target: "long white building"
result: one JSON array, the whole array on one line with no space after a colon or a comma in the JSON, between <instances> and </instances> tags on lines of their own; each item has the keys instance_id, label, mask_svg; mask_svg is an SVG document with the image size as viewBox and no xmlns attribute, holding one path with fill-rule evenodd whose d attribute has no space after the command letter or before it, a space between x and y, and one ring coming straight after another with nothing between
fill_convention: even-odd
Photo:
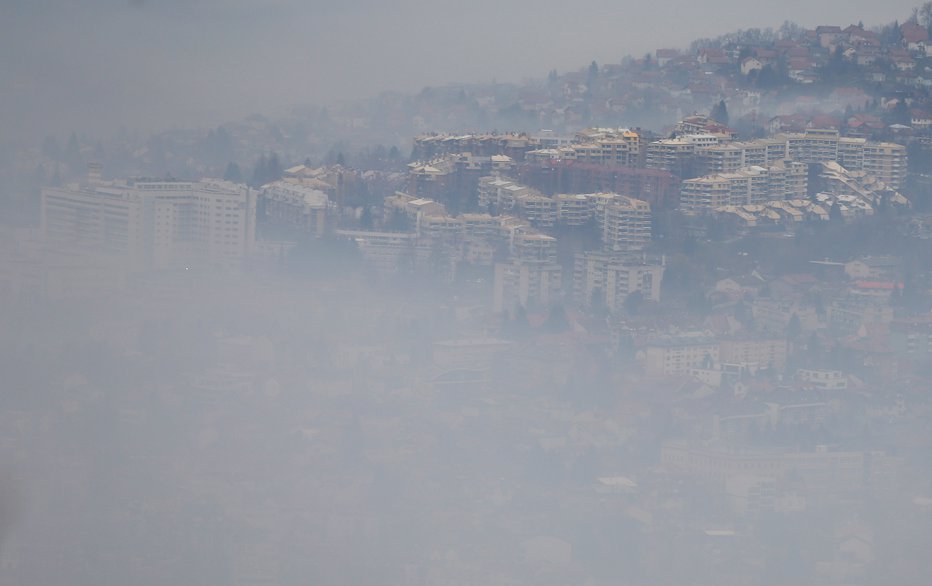
<instances>
[{"instance_id":1,"label":"long white building","mask_svg":"<svg viewBox=\"0 0 932 586\"><path fill-rule=\"evenodd\" d=\"M39 216L42 231L49 245L72 250L106 254L125 260L128 266L153 268L194 264L226 264L240 260L251 253L255 245L256 194L246 186L218 180L185 181L169 179L142 179L108 182L94 181L42 190Z\"/></svg>"}]
</instances>

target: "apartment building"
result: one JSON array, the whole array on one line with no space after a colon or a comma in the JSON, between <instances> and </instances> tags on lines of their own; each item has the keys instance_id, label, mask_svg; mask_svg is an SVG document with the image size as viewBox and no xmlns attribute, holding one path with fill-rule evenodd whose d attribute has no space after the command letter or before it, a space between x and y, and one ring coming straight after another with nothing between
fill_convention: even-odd
<instances>
[{"instance_id":1,"label":"apartment building","mask_svg":"<svg viewBox=\"0 0 932 586\"><path fill-rule=\"evenodd\" d=\"M603 245L606 250L615 251L639 250L651 242L652 219L650 205L645 201L626 196L619 196L610 203L604 206L602 213L597 219L601 232Z\"/></svg>"},{"instance_id":2,"label":"apartment building","mask_svg":"<svg viewBox=\"0 0 932 586\"><path fill-rule=\"evenodd\" d=\"M556 211L557 221L566 226L579 226L584 225L591 220L593 216L592 209L588 196L583 194L560 194L553 196L556 203Z\"/></svg>"},{"instance_id":3,"label":"apartment building","mask_svg":"<svg viewBox=\"0 0 932 586\"><path fill-rule=\"evenodd\" d=\"M551 236L534 232L527 232L516 235L513 240L512 249L513 256L521 260L536 261L541 261L551 263L556 262L557 254L557 239Z\"/></svg>"},{"instance_id":4,"label":"apartment building","mask_svg":"<svg viewBox=\"0 0 932 586\"><path fill-rule=\"evenodd\" d=\"M493 208L501 212L507 212L513 210L518 206L521 199L534 196L543 196L540 192L532 188L498 176L487 176L479 179L478 192L478 203L480 208L487 209Z\"/></svg>"},{"instance_id":5,"label":"apartment building","mask_svg":"<svg viewBox=\"0 0 932 586\"><path fill-rule=\"evenodd\" d=\"M647 146L645 167L649 168L665 170L681 176L685 169L691 168L696 149L696 144L683 138L665 139L653 142Z\"/></svg>"},{"instance_id":6,"label":"apartment building","mask_svg":"<svg viewBox=\"0 0 932 586\"><path fill-rule=\"evenodd\" d=\"M548 228L555 225L557 217L557 203L553 198L539 194L532 194L524 194L517 198L517 207L521 215L529 221L535 228Z\"/></svg>"},{"instance_id":7,"label":"apartment building","mask_svg":"<svg viewBox=\"0 0 932 586\"><path fill-rule=\"evenodd\" d=\"M698 169L702 174L727 173L734 172L745 167L756 166L766 167L787 158L786 142L778 139L763 139L755 141L735 142L716 145L697 149Z\"/></svg>"},{"instance_id":8,"label":"apartment building","mask_svg":"<svg viewBox=\"0 0 932 586\"><path fill-rule=\"evenodd\" d=\"M849 171L863 171L894 189L900 188L905 181L907 157L905 146L893 143L874 143L863 138L841 137L836 129L810 129L802 133L779 135L775 137L751 141L726 143L695 149L697 171L704 175L736 172L740 169L751 166L768 167L782 160L790 160L806 164L836 162ZM661 164L664 154L663 147L657 145L653 160ZM648 161L652 151L648 148Z\"/></svg>"},{"instance_id":9,"label":"apartment building","mask_svg":"<svg viewBox=\"0 0 932 586\"><path fill-rule=\"evenodd\" d=\"M601 303L612 312L621 308L625 300L631 293L640 292L644 299L659 301L664 267L661 263L649 263L618 255L593 251L576 254L574 262L573 287L574 300L579 306L588 307L595 303Z\"/></svg>"},{"instance_id":10,"label":"apartment building","mask_svg":"<svg viewBox=\"0 0 932 586\"><path fill-rule=\"evenodd\" d=\"M771 367L781 370L785 366L787 357L787 342L785 337L774 337L770 338L756 338L721 340L719 358L723 364L732 364L755 365L762 368Z\"/></svg>"},{"instance_id":11,"label":"apartment building","mask_svg":"<svg viewBox=\"0 0 932 586\"><path fill-rule=\"evenodd\" d=\"M410 232L385 232L371 231L337 230L337 235L351 240L355 243L366 262L382 276L390 275L399 271L406 272L412 271L419 267L428 266L433 250L425 240L418 238L417 234Z\"/></svg>"},{"instance_id":12,"label":"apartment building","mask_svg":"<svg viewBox=\"0 0 932 586\"><path fill-rule=\"evenodd\" d=\"M684 181L681 186L680 207L685 213L695 214L708 212L724 206L760 205L775 200L789 200L802 199L806 197L808 186L808 166L802 163L781 160L768 167L754 166L740 169L731 173L721 173L697 178Z\"/></svg>"},{"instance_id":13,"label":"apartment building","mask_svg":"<svg viewBox=\"0 0 932 586\"><path fill-rule=\"evenodd\" d=\"M861 169L871 176L881 181L893 189L898 189L905 184L907 173L907 154L905 146L894 143L881 142L883 143L866 143L863 152L863 165Z\"/></svg>"},{"instance_id":14,"label":"apartment building","mask_svg":"<svg viewBox=\"0 0 932 586\"><path fill-rule=\"evenodd\" d=\"M623 166L638 166L641 160L642 146L642 139L640 133L631 129L595 128L590 128L578 132L576 136L577 143L573 145L576 160L593 164Z\"/></svg>"},{"instance_id":15,"label":"apartment building","mask_svg":"<svg viewBox=\"0 0 932 586\"><path fill-rule=\"evenodd\" d=\"M493 295L493 309L496 313L505 311L512 312L521 307L532 309L544 309L562 300L562 270L560 266L545 260L526 260L517 258L507 263L496 263L494 272Z\"/></svg>"},{"instance_id":16,"label":"apartment building","mask_svg":"<svg viewBox=\"0 0 932 586\"><path fill-rule=\"evenodd\" d=\"M255 245L256 193L248 187L218 180L185 181L169 179L136 179L123 181L86 183L42 190L40 205L40 224L45 238L52 246L114 255L137 267L163 267L196 263L226 263L238 261L251 253Z\"/></svg>"},{"instance_id":17,"label":"apartment building","mask_svg":"<svg viewBox=\"0 0 932 586\"><path fill-rule=\"evenodd\" d=\"M264 216L267 222L293 231L297 233L320 236L325 233L328 227L328 219L331 206L327 194L320 190L304 185L283 181L276 181L263 187L260 195Z\"/></svg>"},{"instance_id":18,"label":"apartment building","mask_svg":"<svg viewBox=\"0 0 932 586\"><path fill-rule=\"evenodd\" d=\"M698 367L706 363L710 365L719 362L720 354L720 345L717 341L707 336L696 334L690 334L681 336L660 338L649 343L646 347L644 365L648 375L674 375L686 373L693 367Z\"/></svg>"}]
</instances>

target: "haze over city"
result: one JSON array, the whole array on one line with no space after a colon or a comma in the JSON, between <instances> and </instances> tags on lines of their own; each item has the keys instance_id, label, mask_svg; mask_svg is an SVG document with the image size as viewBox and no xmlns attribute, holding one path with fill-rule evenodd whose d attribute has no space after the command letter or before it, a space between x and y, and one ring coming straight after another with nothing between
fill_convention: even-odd
<instances>
[{"instance_id":1,"label":"haze over city","mask_svg":"<svg viewBox=\"0 0 932 586\"><path fill-rule=\"evenodd\" d=\"M926 586L932 573L932 208L932 4L677 2L473 2L316 4L289 0L10 0L0 3L0 584L299 586L566 586Z\"/></svg>"},{"instance_id":2,"label":"haze over city","mask_svg":"<svg viewBox=\"0 0 932 586\"><path fill-rule=\"evenodd\" d=\"M786 19L808 26L843 20L879 26L892 14L908 16L912 3L902 0L889 3L834 1L813 3L800 1L749 4L735 0L698 3L672 0L650 3L585 0L572 6L553 0L502 3L483 0L466 4L445 0L429 3L405 1L390 3L366 1L347 4L290 0L196 0L191 2L143 0L7 0L0 8L0 78L5 88L0 113L5 135L23 139L61 129L110 134L120 127L149 131L181 126L212 126L253 113L273 113L290 106L368 97L385 90L415 92L424 86L488 81L510 82L586 66L591 60L613 64L627 55L640 56L659 47L683 47L695 38L712 37L741 28L778 28Z\"/></svg>"}]
</instances>

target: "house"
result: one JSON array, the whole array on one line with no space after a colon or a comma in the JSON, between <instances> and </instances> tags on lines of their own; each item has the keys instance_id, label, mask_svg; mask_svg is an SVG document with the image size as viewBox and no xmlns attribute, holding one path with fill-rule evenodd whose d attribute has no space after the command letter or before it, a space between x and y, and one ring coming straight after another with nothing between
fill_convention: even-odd
<instances>
[{"instance_id":1,"label":"house","mask_svg":"<svg viewBox=\"0 0 932 586\"><path fill-rule=\"evenodd\" d=\"M900 258L889 256L869 256L851 261L845 264L845 273L849 278L862 280L871 279L875 280L896 278L901 270L902 262Z\"/></svg>"},{"instance_id":2,"label":"house","mask_svg":"<svg viewBox=\"0 0 932 586\"><path fill-rule=\"evenodd\" d=\"M697 59L700 63L712 65L727 65L731 63L731 60L725 50L719 48L707 47L699 50L698 58Z\"/></svg>"},{"instance_id":3,"label":"house","mask_svg":"<svg viewBox=\"0 0 932 586\"><path fill-rule=\"evenodd\" d=\"M926 46L928 42L928 32L926 28L914 22L905 22L900 28L903 45L910 51L925 56L926 52Z\"/></svg>"},{"instance_id":4,"label":"house","mask_svg":"<svg viewBox=\"0 0 932 586\"><path fill-rule=\"evenodd\" d=\"M824 48L829 48L835 46L840 41L847 37L839 26L818 26L815 32L820 46Z\"/></svg>"},{"instance_id":5,"label":"house","mask_svg":"<svg viewBox=\"0 0 932 586\"><path fill-rule=\"evenodd\" d=\"M932 126L932 115L927 111L920 109L911 109L911 125L915 128L927 128Z\"/></svg>"},{"instance_id":6,"label":"house","mask_svg":"<svg viewBox=\"0 0 932 586\"><path fill-rule=\"evenodd\" d=\"M680 56L679 50L674 49L657 49L655 54L656 58L656 62L659 67L665 67L670 61L675 59Z\"/></svg>"},{"instance_id":7,"label":"house","mask_svg":"<svg viewBox=\"0 0 932 586\"><path fill-rule=\"evenodd\" d=\"M852 25L842 31L848 36L848 42L857 47L867 47L871 46L876 47L880 45L880 39L876 32L864 30L862 27Z\"/></svg>"},{"instance_id":8,"label":"house","mask_svg":"<svg viewBox=\"0 0 932 586\"><path fill-rule=\"evenodd\" d=\"M741 62L741 66L740 68L742 75L749 75L751 72L763 70L763 63L758 59L754 57L747 57Z\"/></svg>"}]
</instances>

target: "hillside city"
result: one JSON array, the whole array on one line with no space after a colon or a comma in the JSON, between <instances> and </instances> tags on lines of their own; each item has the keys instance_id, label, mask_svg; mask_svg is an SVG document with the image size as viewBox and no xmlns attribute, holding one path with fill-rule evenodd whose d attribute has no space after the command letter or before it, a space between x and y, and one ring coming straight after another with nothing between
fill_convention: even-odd
<instances>
[{"instance_id":1,"label":"hillside city","mask_svg":"<svg viewBox=\"0 0 932 586\"><path fill-rule=\"evenodd\" d=\"M526 82L447 86L232 122L216 128L174 130L152 135L39 137L34 147L5 151L0 161L4 192L0 276L2 367L14 390L1 398L0 453L10 472L0 485L18 496L31 521L8 531L0 557L0 574L15 583L191 583L252 585L386 583L408 586L494 584L921 584L932 574L932 560L923 553L932 519L932 4L901 23L748 30ZM103 541L65 539L92 526ZM54 472L40 493L23 489Z\"/></svg>"}]
</instances>

